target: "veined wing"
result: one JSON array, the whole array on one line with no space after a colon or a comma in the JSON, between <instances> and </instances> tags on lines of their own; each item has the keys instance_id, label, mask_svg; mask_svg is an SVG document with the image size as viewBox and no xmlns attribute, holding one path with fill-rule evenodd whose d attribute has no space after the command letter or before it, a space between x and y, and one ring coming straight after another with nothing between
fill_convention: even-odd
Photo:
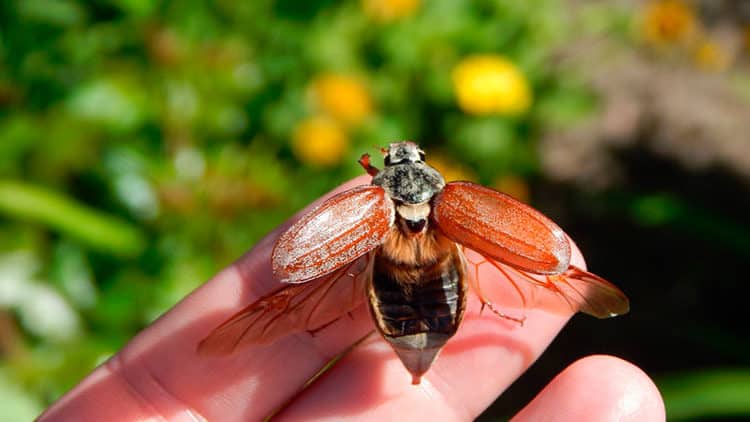
<instances>
[{"instance_id":1,"label":"veined wing","mask_svg":"<svg viewBox=\"0 0 750 422\"><path fill-rule=\"evenodd\" d=\"M482 302L516 308L538 308L564 314L582 312L600 318L608 318L629 312L629 301L626 295L617 287L603 278L572 265L561 274L549 275L533 274L510 266L478 253L474 252L466 258L471 286ZM490 266L489 271L480 271L480 266Z\"/></svg>"},{"instance_id":2,"label":"veined wing","mask_svg":"<svg viewBox=\"0 0 750 422\"><path fill-rule=\"evenodd\" d=\"M371 256L368 254L318 280L307 283L289 285L259 299L238 312L212 331L197 347L200 354L228 354L241 347L251 344L267 344L290 333L303 331L314 332L326 326L359 306L366 298L366 287L371 268Z\"/></svg>"}]
</instances>

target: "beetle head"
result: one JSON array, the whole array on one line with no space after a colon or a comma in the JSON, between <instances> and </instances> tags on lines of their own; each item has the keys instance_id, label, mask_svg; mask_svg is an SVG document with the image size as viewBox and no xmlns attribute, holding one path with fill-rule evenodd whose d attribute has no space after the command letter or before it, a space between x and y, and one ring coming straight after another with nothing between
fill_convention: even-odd
<instances>
[{"instance_id":1,"label":"beetle head","mask_svg":"<svg viewBox=\"0 0 750 422\"><path fill-rule=\"evenodd\" d=\"M384 158L384 162L386 166L408 163L424 163L425 155L424 151L419 148L416 143L408 141L403 142L393 143L390 144L388 149Z\"/></svg>"}]
</instances>

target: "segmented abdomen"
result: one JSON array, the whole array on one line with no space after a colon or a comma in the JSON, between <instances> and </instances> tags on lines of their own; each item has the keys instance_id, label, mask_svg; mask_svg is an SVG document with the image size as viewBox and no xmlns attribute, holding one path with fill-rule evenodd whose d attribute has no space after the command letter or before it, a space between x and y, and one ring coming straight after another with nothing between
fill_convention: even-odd
<instances>
[{"instance_id":1,"label":"segmented abdomen","mask_svg":"<svg viewBox=\"0 0 750 422\"><path fill-rule=\"evenodd\" d=\"M449 337L455 333L462 318L465 305L464 271L459 257L449 254L440 262L423 271L419 280L401 283L395 279L393 272L387 269L393 265L378 265L377 260L373 273L372 287L370 295L371 306L382 334L389 337L399 337L425 333L445 334Z\"/></svg>"}]
</instances>

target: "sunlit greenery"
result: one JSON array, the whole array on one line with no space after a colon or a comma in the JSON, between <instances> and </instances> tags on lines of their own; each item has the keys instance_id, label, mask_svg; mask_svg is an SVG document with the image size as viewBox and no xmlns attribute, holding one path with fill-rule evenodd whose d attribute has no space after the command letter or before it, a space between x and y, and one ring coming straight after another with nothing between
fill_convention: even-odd
<instances>
[{"instance_id":1,"label":"sunlit greenery","mask_svg":"<svg viewBox=\"0 0 750 422\"><path fill-rule=\"evenodd\" d=\"M560 65L556 54L577 38L602 36L629 39L633 30L628 12L594 2L571 13L565 2L551 0L462 2L450 0L398 1L157 1L7 0L0 3L0 398L0 412L16 421L33 417L154 319L249 248L286 217L338 183L363 172L355 160L392 140L417 139L449 178L472 179L528 199L528 181L542 176L537 141L545 131L571 127L597 112L598 100L582 76ZM669 224L674 213L687 216L691 211L669 197L643 197L628 202L632 215L648 224Z\"/></svg>"}]
</instances>

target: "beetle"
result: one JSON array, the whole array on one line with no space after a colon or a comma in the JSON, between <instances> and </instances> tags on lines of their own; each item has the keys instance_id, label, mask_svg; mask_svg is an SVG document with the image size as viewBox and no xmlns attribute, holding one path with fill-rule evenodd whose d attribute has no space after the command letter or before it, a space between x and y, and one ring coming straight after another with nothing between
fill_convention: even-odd
<instances>
[{"instance_id":1,"label":"beetle","mask_svg":"<svg viewBox=\"0 0 750 422\"><path fill-rule=\"evenodd\" d=\"M515 289L523 301L542 291L553 298L552 303L601 318L613 317L629 311L629 300L617 287L600 277L570 264L571 250L569 240L561 228L537 210L502 193L474 183L462 181L446 183L442 175L425 162L425 153L413 141L390 143L384 151L384 167L381 171L370 163L370 155L364 154L358 162L373 177L371 185L359 186L333 196L302 217L279 237L272 251L271 262L274 276L284 287L252 303L212 331L197 347L200 353L227 354L247 344L267 344L289 333L304 330L312 333L330 324L366 301L378 331L391 346L412 376L412 384L418 384L448 340L455 334L464 316L469 290L477 295L482 305L501 317L523 325L523 318L501 313L479 286L478 267L484 264L492 265ZM470 262L465 255L469 249L482 257L480 262ZM525 282L515 283L510 274L518 275Z\"/></svg>"}]
</instances>

